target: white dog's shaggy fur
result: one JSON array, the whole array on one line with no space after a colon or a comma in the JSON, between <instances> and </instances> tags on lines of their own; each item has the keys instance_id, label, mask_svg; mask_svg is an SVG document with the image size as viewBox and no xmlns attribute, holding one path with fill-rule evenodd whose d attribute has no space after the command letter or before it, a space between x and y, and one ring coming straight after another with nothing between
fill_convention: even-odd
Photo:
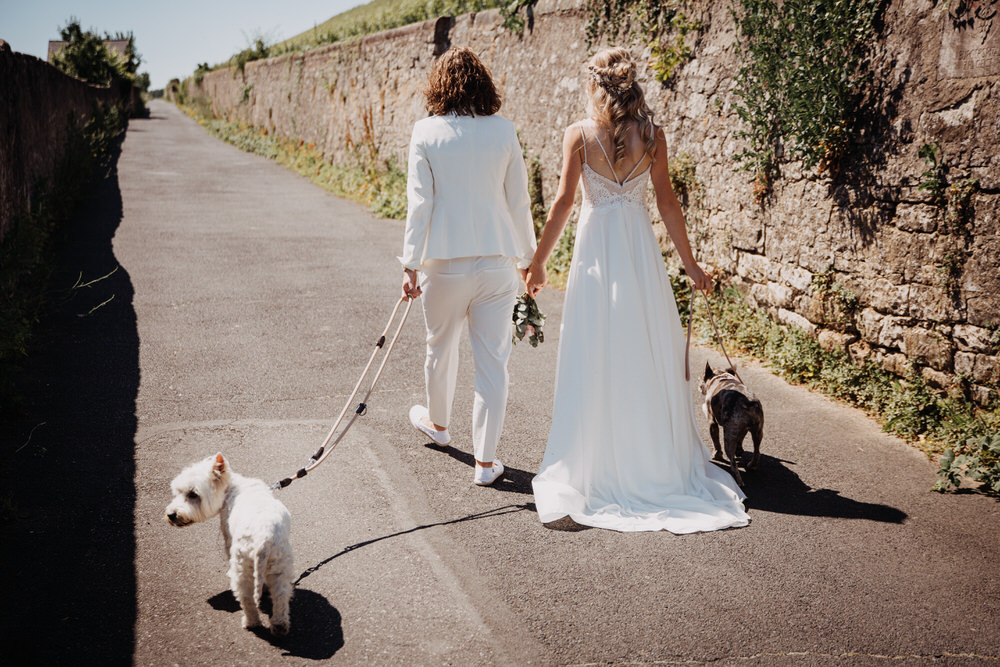
<instances>
[{"instance_id":1,"label":"white dog's shaggy fur","mask_svg":"<svg viewBox=\"0 0 1000 667\"><path fill-rule=\"evenodd\" d=\"M287 634L290 628L289 606L293 590L293 556L290 541L290 514L284 505L276 499L263 481L244 477L232 471L221 453L186 467L172 482L173 499L166 509L166 521L172 525L182 527L218 516L230 565L228 574L232 591L242 608L244 628L252 628L261 625L259 606L264 586L268 589L272 603L270 626L271 633L279 636Z\"/></svg>"}]
</instances>

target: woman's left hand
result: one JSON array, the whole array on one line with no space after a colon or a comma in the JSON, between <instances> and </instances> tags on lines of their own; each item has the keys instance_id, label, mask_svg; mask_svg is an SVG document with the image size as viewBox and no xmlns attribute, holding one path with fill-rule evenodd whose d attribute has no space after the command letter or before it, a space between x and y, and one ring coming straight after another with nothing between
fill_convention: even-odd
<instances>
[{"instance_id":1,"label":"woman's left hand","mask_svg":"<svg viewBox=\"0 0 1000 667\"><path fill-rule=\"evenodd\" d=\"M714 282L710 275L703 270L698 264L694 264L692 267L686 268L688 275L692 280L696 289L708 292L713 288Z\"/></svg>"}]
</instances>

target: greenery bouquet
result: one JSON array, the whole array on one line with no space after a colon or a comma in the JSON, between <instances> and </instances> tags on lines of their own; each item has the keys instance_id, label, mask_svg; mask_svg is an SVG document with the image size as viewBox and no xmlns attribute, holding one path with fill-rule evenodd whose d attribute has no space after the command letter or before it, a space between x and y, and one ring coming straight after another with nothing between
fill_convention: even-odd
<instances>
[{"instance_id":1,"label":"greenery bouquet","mask_svg":"<svg viewBox=\"0 0 1000 667\"><path fill-rule=\"evenodd\" d=\"M539 343L544 343L543 325L546 317L539 309L536 302L526 291L516 301L512 317L514 325L513 342L523 340L526 334L532 347L537 347Z\"/></svg>"}]
</instances>

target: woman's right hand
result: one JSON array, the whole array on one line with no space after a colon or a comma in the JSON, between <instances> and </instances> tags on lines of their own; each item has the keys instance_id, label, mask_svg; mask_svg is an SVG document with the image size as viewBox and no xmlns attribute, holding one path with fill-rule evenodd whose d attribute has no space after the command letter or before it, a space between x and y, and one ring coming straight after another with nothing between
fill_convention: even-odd
<instances>
[{"instance_id":1,"label":"woman's right hand","mask_svg":"<svg viewBox=\"0 0 1000 667\"><path fill-rule=\"evenodd\" d=\"M540 265L533 262L528 269L525 278L525 282L528 295L534 298L547 283L547 271L544 265Z\"/></svg>"}]
</instances>

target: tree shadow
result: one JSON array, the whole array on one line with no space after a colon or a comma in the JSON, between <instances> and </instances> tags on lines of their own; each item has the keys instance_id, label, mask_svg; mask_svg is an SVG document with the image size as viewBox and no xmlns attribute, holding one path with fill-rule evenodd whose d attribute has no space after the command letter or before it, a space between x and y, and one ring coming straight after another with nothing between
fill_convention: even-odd
<instances>
[{"instance_id":1,"label":"tree shadow","mask_svg":"<svg viewBox=\"0 0 1000 667\"><path fill-rule=\"evenodd\" d=\"M0 566L7 580L3 629L4 657L13 664L130 664L134 652L136 619L134 441L137 425L135 407L139 381L139 341L131 279L115 258L111 241L122 219L122 202L116 167L121 144L110 157L111 172L93 183L82 207L55 234L48 309L37 326L32 348L15 386L21 400L13 417L0 430L2 496L11 509L9 520L0 525Z\"/></svg>"},{"instance_id":2,"label":"tree shadow","mask_svg":"<svg viewBox=\"0 0 1000 667\"><path fill-rule=\"evenodd\" d=\"M265 627L252 630L257 636L284 651L282 655L286 657L299 657L311 660L327 660L334 656L344 645L344 638L341 614L325 597L310 590L297 587L290 603L291 629L287 637L274 637ZM241 607L229 589L210 598L208 602L214 609L231 613L239 613ZM266 591L261 602L261 610L270 616L271 610L269 597Z\"/></svg>"},{"instance_id":3,"label":"tree shadow","mask_svg":"<svg viewBox=\"0 0 1000 667\"><path fill-rule=\"evenodd\" d=\"M506 466L502 477L490 486L500 491L511 493L517 493L525 495L534 495L531 482L535 474L519 469ZM424 445L430 449L443 453L473 469L476 464L474 455L455 448L449 445L442 446L429 442Z\"/></svg>"},{"instance_id":4,"label":"tree shadow","mask_svg":"<svg viewBox=\"0 0 1000 667\"><path fill-rule=\"evenodd\" d=\"M796 465L792 462L761 454L759 469L743 473L747 498L745 505L749 509L785 514L850 519L861 519L880 522L902 524L907 517L906 513L893 507L881 504L860 502L840 495L839 491L831 489L813 489L803 482L800 477L784 464ZM715 463L721 467L728 472L728 465Z\"/></svg>"}]
</instances>

